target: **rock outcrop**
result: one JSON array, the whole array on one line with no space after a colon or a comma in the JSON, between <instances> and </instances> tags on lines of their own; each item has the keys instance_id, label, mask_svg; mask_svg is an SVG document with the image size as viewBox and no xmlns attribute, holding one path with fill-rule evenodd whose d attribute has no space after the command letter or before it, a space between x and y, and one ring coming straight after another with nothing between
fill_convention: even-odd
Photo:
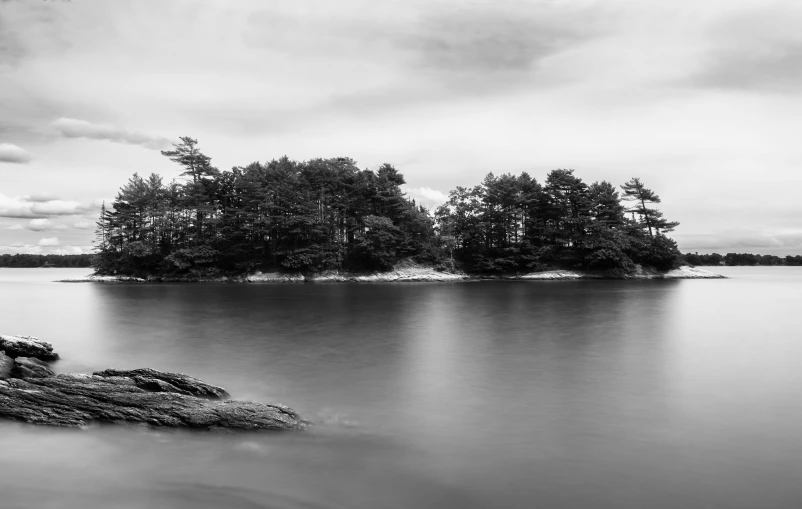
<instances>
[{"instance_id":1,"label":"rock outcrop","mask_svg":"<svg viewBox=\"0 0 802 509\"><path fill-rule=\"evenodd\" d=\"M28 378L43 378L53 376L55 376L55 372L52 371L47 363L36 358L22 357L17 357L14 361L14 365L11 371L11 378L27 379Z\"/></svg>"},{"instance_id":2,"label":"rock outcrop","mask_svg":"<svg viewBox=\"0 0 802 509\"><path fill-rule=\"evenodd\" d=\"M6 379L11 377L11 374L14 367L14 359L8 356L2 351L0 351L0 380Z\"/></svg>"},{"instance_id":3,"label":"rock outcrop","mask_svg":"<svg viewBox=\"0 0 802 509\"><path fill-rule=\"evenodd\" d=\"M522 274L472 274L445 272L426 265L405 261L397 264L392 270L373 273L357 273L334 270L311 274L273 272L260 272L236 276L223 276L210 278L154 276L144 279L122 276L102 276L90 275L83 278L58 281L62 282L203 282L226 283L373 283L398 282L450 282L492 279L497 280L515 280L540 281L591 279L595 280L614 279L727 279L723 276L692 267L685 266L667 272L637 265L631 270L611 270L589 271L555 269Z\"/></svg>"},{"instance_id":4,"label":"rock outcrop","mask_svg":"<svg viewBox=\"0 0 802 509\"><path fill-rule=\"evenodd\" d=\"M184 374L161 372L153 369L146 368L125 371L112 369L108 369L94 373L94 375L104 377L119 377L130 378L139 387L154 392L170 392L212 399L225 399L230 396L225 389L208 384L196 378Z\"/></svg>"},{"instance_id":5,"label":"rock outcrop","mask_svg":"<svg viewBox=\"0 0 802 509\"><path fill-rule=\"evenodd\" d=\"M707 271L696 267L687 266L683 266L679 268L670 271L663 275L663 279L726 279L725 276Z\"/></svg>"},{"instance_id":6,"label":"rock outcrop","mask_svg":"<svg viewBox=\"0 0 802 509\"><path fill-rule=\"evenodd\" d=\"M0 417L18 420L29 423L82 428L94 423L120 423L141 424L157 427L180 427L200 429L255 430L303 429L309 424L294 411L284 405L225 400L230 396L226 390L185 374L164 372L148 368L129 370L108 369L90 374L55 374L43 359L58 358L50 344L30 337L2 336L7 354L0 353ZM34 351L42 356L31 355ZM37 350L29 345L38 345Z\"/></svg>"},{"instance_id":7,"label":"rock outcrop","mask_svg":"<svg viewBox=\"0 0 802 509\"><path fill-rule=\"evenodd\" d=\"M5 351L6 355L13 358L20 357L34 357L46 361L56 360L60 357L53 351L53 347L50 343L43 341L31 336L20 336L4 335L0 334L0 350Z\"/></svg>"}]
</instances>

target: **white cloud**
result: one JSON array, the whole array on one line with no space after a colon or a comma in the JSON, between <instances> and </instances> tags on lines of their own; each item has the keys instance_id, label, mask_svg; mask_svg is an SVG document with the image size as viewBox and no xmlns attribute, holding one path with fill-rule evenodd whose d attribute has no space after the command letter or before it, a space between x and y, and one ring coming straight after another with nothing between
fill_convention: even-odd
<instances>
[{"instance_id":1,"label":"white cloud","mask_svg":"<svg viewBox=\"0 0 802 509\"><path fill-rule=\"evenodd\" d=\"M91 254L95 252L93 246L85 246L69 245L65 246L55 245L49 245L43 246L40 241L40 245L34 245L19 243L15 243L8 245L0 245L0 254L51 254L62 255Z\"/></svg>"},{"instance_id":2,"label":"white cloud","mask_svg":"<svg viewBox=\"0 0 802 509\"><path fill-rule=\"evenodd\" d=\"M53 224L50 220L46 219L32 219L28 224L27 229L34 231L42 231L53 228Z\"/></svg>"},{"instance_id":3,"label":"white cloud","mask_svg":"<svg viewBox=\"0 0 802 509\"><path fill-rule=\"evenodd\" d=\"M48 238L41 238L39 241L38 245L44 247L52 247L60 245L58 237L50 237Z\"/></svg>"},{"instance_id":4,"label":"white cloud","mask_svg":"<svg viewBox=\"0 0 802 509\"><path fill-rule=\"evenodd\" d=\"M403 191L406 192L409 197L414 198L417 202L427 206L438 206L444 203L448 200L448 195L438 190L427 187L417 187L413 188L404 186Z\"/></svg>"},{"instance_id":5,"label":"white cloud","mask_svg":"<svg viewBox=\"0 0 802 509\"><path fill-rule=\"evenodd\" d=\"M25 218L42 218L50 216L75 215L81 214L90 210L95 210L95 206L83 206L80 202L56 199L43 201L41 197L32 196L14 197L10 197L0 194L0 217Z\"/></svg>"},{"instance_id":6,"label":"white cloud","mask_svg":"<svg viewBox=\"0 0 802 509\"><path fill-rule=\"evenodd\" d=\"M23 200L33 202L47 202L59 200L59 197L55 196L50 193L35 193L30 195L26 195L22 197Z\"/></svg>"},{"instance_id":7,"label":"white cloud","mask_svg":"<svg viewBox=\"0 0 802 509\"><path fill-rule=\"evenodd\" d=\"M766 231L738 230L725 230L717 233L695 234L676 234L675 238L683 252L691 252L699 250L706 252L710 251L731 252L780 252L797 254L802 248L802 231L782 231L778 232Z\"/></svg>"},{"instance_id":8,"label":"white cloud","mask_svg":"<svg viewBox=\"0 0 802 509\"><path fill-rule=\"evenodd\" d=\"M67 230L69 227L67 225L61 224L60 224L53 226L53 228L51 229L58 230Z\"/></svg>"},{"instance_id":9,"label":"white cloud","mask_svg":"<svg viewBox=\"0 0 802 509\"><path fill-rule=\"evenodd\" d=\"M53 253L51 254L66 255L85 254L89 254L93 252L93 249L90 247L85 247L69 245L69 246L60 247L51 251Z\"/></svg>"},{"instance_id":10,"label":"white cloud","mask_svg":"<svg viewBox=\"0 0 802 509\"><path fill-rule=\"evenodd\" d=\"M74 229L89 229L92 227L92 223L88 221L78 221L73 224Z\"/></svg>"},{"instance_id":11,"label":"white cloud","mask_svg":"<svg viewBox=\"0 0 802 509\"><path fill-rule=\"evenodd\" d=\"M13 244L4 246L5 245L0 245L0 254L42 254L43 250L41 247L29 245L18 243Z\"/></svg>"},{"instance_id":12,"label":"white cloud","mask_svg":"<svg viewBox=\"0 0 802 509\"><path fill-rule=\"evenodd\" d=\"M119 127L103 124L96 124L81 120L66 118L60 118L50 124L63 136L69 138L84 138L109 141L141 146L153 149L165 149L171 146L171 142L168 138L127 130Z\"/></svg>"},{"instance_id":13,"label":"white cloud","mask_svg":"<svg viewBox=\"0 0 802 509\"><path fill-rule=\"evenodd\" d=\"M29 162L31 158L30 154L20 147L16 145L8 143L0 143L0 162L16 163L20 164Z\"/></svg>"},{"instance_id":14,"label":"white cloud","mask_svg":"<svg viewBox=\"0 0 802 509\"><path fill-rule=\"evenodd\" d=\"M10 230L16 230L14 231L24 230L24 228L22 225L18 224L15 224L7 228Z\"/></svg>"}]
</instances>

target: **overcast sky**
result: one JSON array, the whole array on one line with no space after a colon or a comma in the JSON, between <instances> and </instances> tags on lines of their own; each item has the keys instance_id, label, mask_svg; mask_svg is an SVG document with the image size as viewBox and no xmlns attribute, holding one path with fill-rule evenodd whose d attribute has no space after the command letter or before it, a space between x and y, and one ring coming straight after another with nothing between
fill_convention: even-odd
<instances>
[{"instance_id":1,"label":"overcast sky","mask_svg":"<svg viewBox=\"0 0 802 509\"><path fill-rule=\"evenodd\" d=\"M606 179L618 185L636 175L661 196L665 217L682 222L674 235L683 251L802 254L802 141L802 2L761 0L627 1L474 1L290 0L216 1L0 0L0 252L89 252L99 203L110 200L133 172L162 174L168 182L179 170L158 152L179 136L194 136L220 170L286 155L294 159L347 156L366 169L390 161L406 176L408 194L429 204L440 202L455 185L475 186L485 174L527 171L541 181L552 168L573 168L587 183Z\"/></svg>"}]
</instances>

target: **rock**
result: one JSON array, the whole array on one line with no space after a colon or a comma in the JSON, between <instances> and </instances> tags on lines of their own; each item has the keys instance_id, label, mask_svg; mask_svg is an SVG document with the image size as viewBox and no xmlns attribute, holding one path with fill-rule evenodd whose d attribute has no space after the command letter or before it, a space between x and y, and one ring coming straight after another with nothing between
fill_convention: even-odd
<instances>
[{"instance_id":1,"label":"rock","mask_svg":"<svg viewBox=\"0 0 802 509\"><path fill-rule=\"evenodd\" d=\"M10 375L14 378L42 378L56 375L50 368L48 364L36 358L22 357L17 357L14 361L14 365Z\"/></svg>"},{"instance_id":2,"label":"rock","mask_svg":"<svg viewBox=\"0 0 802 509\"><path fill-rule=\"evenodd\" d=\"M124 377L132 379L138 387L155 392L171 392L212 399L224 399L230 396L225 389L208 384L198 379L185 374L164 372L147 368L143 369L125 370L108 369L94 373L94 375L104 377Z\"/></svg>"},{"instance_id":3,"label":"rock","mask_svg":"<svg viewBox=\"0 0 802 509\"><path fill-rule=\"evenodd\" d=\"M31 336L22 336L0 335L0 350L4 350L6 355L11 358L22 357L34 357L38 359L47 361L52 360L56 360L60 357L53 351L53 347L50 343L43 341Z\"/></svg>"},{"instance_id":4,"label":"rock","mask_svg":"<svg viewBox=\"0 0 802 509\"><path fill-rule=\"evenodd\" d=\"M8 418L36 424L75 427L84 427L94 422L131 423L162 427L184 427L205 429L260 430L303 429L309 424L294 411L284 405L237 401L222 401L230 396L226 390L185 374L165 372L147 368L130 370L108 369L91 374L55 374L44 360L59 359L51 344L29 336L0 335L0 418Z\"/></svg>"},{"instance_id":5,"label":"rock","mask_svg":"<svg viewBox=\"0 0 802 509\"><path fill-rule=\"evenodd\" d=\"M0 351L0 380L6 379L11 377L11 372L14 366L14 360L10 357L4 354L5 352Z\"/></svg>"},{"instance_id":6,"label":"rock","mask_svg":"<svg viewBox=\"0 0 802 509\"><path fill-rule=\"evenodd\" d=\"M587 274L574 271L562 270L553 270L549 271L545 271L530 273L511 278L512 279L535 280L566 280L583 279L588 278Z\"/></svg>"},{"instance_id":7,"label":"rock","mask_svg":"<svg viewBox=\"0 0 802 509\"><path fill-rule=\"evenodd\" d=\"M662 277L665 279L726 279L725 276L694 267L688 266L681 266L680 268L669 271Z\"/></svg>"},{"instance_id":8,"label":"rock","mask_svg":"<svg viewBox=\"0 0 802 509\"><path fill-rule=\"evenodd\" d=\"M202 429L262 430L302 429L309 425L295 411L283 405L236 401L209 400L209 387L227 394L224 390L188 376L143 369L127 371L107 370L94 375L78 374L72 375L64 374L39 378L16 379L12 378L0 381L0 417L15 419L30 423L71 427L84 427L94 422L135 423L158 427L182 427ZM207 397L185 394L187 387ZM133 374L147 372L149 376Z\"/></svg>"}]
</instances>

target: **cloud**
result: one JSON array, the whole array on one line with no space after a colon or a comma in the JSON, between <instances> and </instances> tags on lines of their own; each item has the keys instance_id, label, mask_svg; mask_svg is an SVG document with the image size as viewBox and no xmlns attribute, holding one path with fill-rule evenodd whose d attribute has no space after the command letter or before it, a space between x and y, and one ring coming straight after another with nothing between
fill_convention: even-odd
<instances>
[{"instance_id":1,"label":"cloud","mask_svg":"<svg viewBox=\"0 0 802 509\"><path fill-rule=\"evenodd\" d=\"M94 253L94 248L90 246L80 246L68 245L70 246L65 246L52 250L52 254L65 255L85 254L89 254Z\"/></svg>"},{"instance_id":2,"label":"cloud","mask_svg":"<svg viewBox=\"0 0 802 509\"><path fill-rule=\"evenodd\" d=\"M52 247L60 245L58 237L50 237L48 238L41 238L38 243L39 246L46 247Z\"/></svg>"},{"instance_id":3,"label":"cloud","mask_svg":"<svg viewBox=\"0 0 802 509\"><path fill-rule=\"evenodd\" d=\"M599 32L591 21L596 16L591 9L565 9L553 4L524 4L513 2L509 4L458 4L434 11L423 18L415 34L408 38L402 36L399 40L404 46L415 50L418 65L441 72L452 72L485 76L489 73L509 71L529 71L539 61L584 41L597 37Z\"/></svg>"},{"instance_id":4,"label":"cloud","mask_svg":"<svg viewBox=\"0 0 802 509\"><path fill-rule=\"evenodd\" d=\"M0 254L42 254L43 252L42 247L18 243L15 243L10 245L0 245Z\"/></svg>"},{"instance_id":5,"label":"cloud","mask_svg":"<svg viewBox=\"0 0 802 509\"><path fill-rule=\"evenodd\" d=\"M0 245L0 254L51 254L62 255L89 254L96 252L92 246L83 246L69 245L65 246L55 245L42 245L40 241L40 245L35 245L16 243L9 245Z\"/></svg>"},{"instance_id":6,"label":"cloud","mask_svg":"<svg viewBox=\"0 0 802 509\"><path fill-rule=\"evenodd\" d=\"M49 193L34 193L36 194L26 195L22 197L23 200L33 202L46 202L58 200L59 198Z\"/></svg>"},{"instance_id":7,"label":"cloud","mask_svg":"<svg viewBox=\"0 0 802 509\"><path fill-rule=\"evenodd\" d=\"M128 130L110 125L96 124L81 120L66 118L60 118L50 124L63 136L69 138L83 138L109 141L140 146L152 149L165 149L171 147L171 140L167 138Z\"/></svg>"},{"instance_id":8,"label":"cloud","mask_svg":"<svg viewBox=\"0 0 802 509\"><path fill-rule=\"evenodd\" d=\"M84 229L88 229L92 228L93 225L94 224L88 221L78 221L73 224L74 229L79 229L83 230Z\"/></svg>"},{"instance_id":9,"label":"cloud","mask_svg":"<svg viewBox=\"0 0 802 509\"><path fill-rule=\"evenodd\" d=\"M439 205L448 201L448 195L442 192L428 187L419 187L413 188L405 186L403 189L409 196L416 199L416 201L427 205Z\"/></svg>"},{"instance_id":10,"label":"cloud","mask_svg":"<svg viewBox=\"0 0 802 509\"><path fill-rule=\"evenodd\" d=\"M10 230L19 231L19 230L23 230L25 229L22 225L18 224L15 224L7 228Z\"/></svg>"},{"instance_id":11,"label":"cloud","mask_svg":"<svg viewBox=\"0 0 802 509\"><path fill-rule=\"evenodd\" d=\"M31 158L30 154L20 147L9 143L0 143L0 162L23 164L29 162Z\"/></svg>"},{"instance_id":12,"label":"cloud","mask_svg":"<svg viewBox=\"0 0 802 509\"><path fill-rule=\"evenodd\" d=\"M412 2L376 6L366 1L350 5L351 11L346 15L340 5L320 5L313 10L302 4L295 6L285 4L249 14L242 38L247 46L304 61L316 66L331 66L326 94L336 102L367 94L366 101L421 100L440 96L441 91L448 90L449 97L490 92L495 94L516 86L552 84L560 79L540 69L539 64L560 53L605 35L617 21L615 16L599 5L565 6L555 3L467 1L462 3ZM344 69L366 75L361 82L355 83Z\"/></svg>"},{"instance_id":13,"label":"cloud","mask_svg":"<svg viewBox=\"0 0 802 509\"><path fill-rule=\"evenodd\" d=\"M48 219L32 219L28 224L27 229L34 231L42 231L53 228L53 223Z\"/></svg>"},{"instance_id":14,"label":"cloud","mask_svg":"<svg viewBox=\"0 0 802 509\"><path fill-rule=\"evenodd\" d=\"M727 16L723 16L711 28L708 35L709 49L702 59L700 70L690 77L690 82L696 86L755 91L778 91L798 93L802 84L802 35L798 28L798 20L802 14L802 7L789 3L767 2L759 7L739 10Z\"/></svg>"},{"instance_id":15,"label":"cloud","mask_svg":"<svg viewBox=\"0 0 802 509\"><path fill-rule=\"evenodd\" d=\"M0 69L4 66L12 67L17 65L25 58L40 53L51 52L60 53L68 46L59 32L58 23L61 17L57 6L47 5L53 2L31 2L2 0L2 8L6 10L0 17Z\"/></svg>"},{"instance_id":16,"label":"cloud","mask_svg":"<svg viewBox=\"0 0 802 509\"><path fill-rule=\"evenodd\" d=\"M775 250L802 250L802 232L771 232L737 231L727 231L720 233L674 235L683 251L700 250L760 250L764 249Z\"/></svg>"},{"instance_id":17,"label":"cloud","mask_svg":"<svg viewBox=\"0 0 802 509\"><path fill-rule=\"evenodd\" d=\"M43 218L57 216L77 215L97 210L98 207L91 205L83 205L79 202L75 201L55 199L42 201L42 197L32 197L28 196L18 197L10 197L0 194L0 217L23 218Z\"/></svg>"}]
</instances>

